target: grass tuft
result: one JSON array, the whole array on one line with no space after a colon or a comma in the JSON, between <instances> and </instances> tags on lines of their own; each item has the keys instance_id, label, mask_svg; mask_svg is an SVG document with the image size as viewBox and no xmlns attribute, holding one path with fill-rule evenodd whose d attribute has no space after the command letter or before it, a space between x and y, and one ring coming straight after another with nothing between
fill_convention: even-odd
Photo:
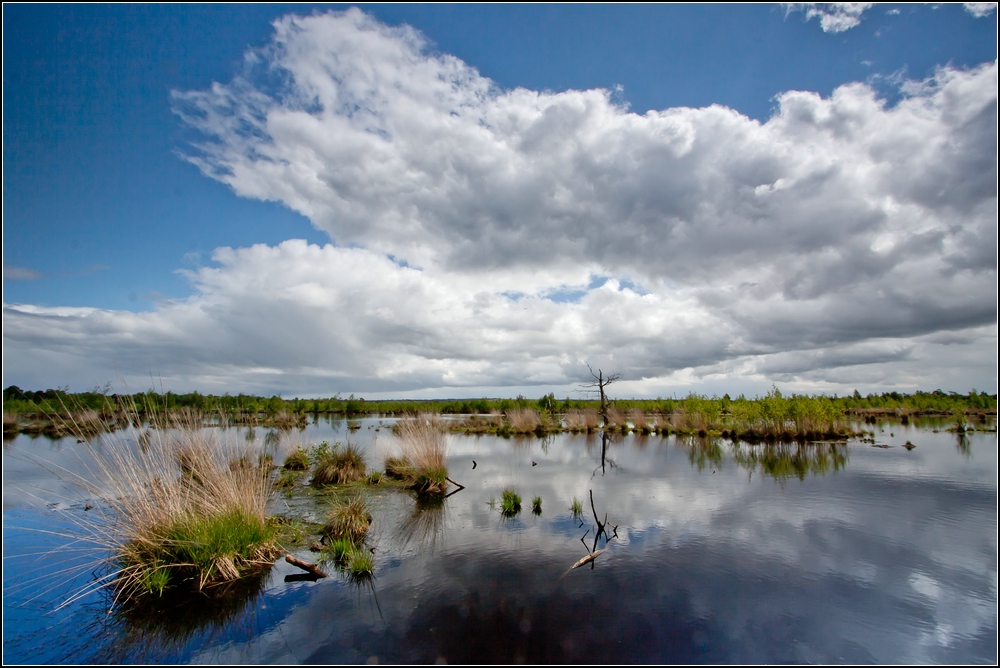
<instances>
[{"instance_id":1,"label":"grass tuft","mask_svg":"<svg viewBox=\"0 0 1000 668\"><path fill-rule=\"evenodd\" d=\"M375 565L374 556L370 550L360 545L354 545L348 555L346 562L348 572L355 577L367 577L373 574Z\"/></svg>"},{"instance_id":2,"label":"grass tuft","mask_svg":"<svg viewBox=\"0 0 1000 668\"><path fill-rule=\"evenodd\" d=\"M542 500L540 496L535 496L532 501L532 513L535 515L540 515L542 511Z\"/></svg>"},{"instance_id":3,"label":"grass tuft","mask_svg":"<svg viewBox=\"0 0 1000 668\"><path fill-rule=\"evenodd\" d=\"M501 514L506 517L514 517L521 511L521 497L514 489L508 488L502 491L501 500Z\"/></svg>"},{"instance_id":4,"label":"grass tuft","mask_svg":"<svg viewBox=\"0 0 1000 668\"><path fill-rule=\"evenodd\" d=\"M439 423L424 416L413 419L401 420L394 427L403 456L386 459L386 474L406 482L420 494L442 494L446 491L448 471L445 464L446 440Z\"/></svg>"},{"instance_id":5,"label":"grass tuft","mask_svg":"<svg viewBox=\"0 0 1000 668\"><path fill-rule=\"evenodd\" d=\"M367 474L367 468L362 451L355 445L349 443L343 450L337 446L317 457L314 469L312 481L314 485L341 484L351 483L366 478Z\"/></svg>"},{"instance_id":6,"label":"grass tuft","mask_svg":"<svg viewBox=\"0 0 1000 668\"><path fill-rule=\"evenodd\" d=\"M538 412L533 409L527 408L512 408L507 411L507 418L510 423L511 430L515 433L530 433L540 429L542 425Z\"/></svg>"},{"instance_id":7,"label":"grass tuft","mask_svg":"<svg viewBox=\"0 0 1000 668\"><path fill-rule=\"evenodd\" d=\"M579 519L582 515L583 508L581 502L574 496L570 509L574 518Z\"/></svg>"},{"instance_id":8,"label":"grass tuft","mask_svg":"<svg viewBox=\"0 0 1000 668\"><path fill-rule=\"evenodd\" d=\"M184 585L197 589L232 581L269 567L278 553L277 526L268 520L265 507L273 489L268 469L250 463L258 459L218 441L216 432L202 428L194 417L189 423L174 423L175 431L145 433L141 427L133 427L129 433L107 434L93 452L93 472L99 483L78 482L103 501L91 524L83 527L88 531L88 539L110 549L113 570L107 584L116 592L115 600L124 603Z\"/></svg>"},{"instance_id":9,"label":"grass tuft","mask_svg":"<svg viewBox=\"0 0 1000 668\"><path fill-rule=\"evenodd\" d=\"M341 565L345 563L355 546L354 542L345 536L331 539L327 544L325 549L336 564Z\"/></svg>"},{"instance_id":10,"label":"grass tuft","mask_svg":"<svg viewBox=\"0 0 1000 668\"><path fill-rule=\"evenodd\" d=\"M566 412L564 419L568 430L574 432L581 432L583 431L592 432L599 428L600 424L600 417L598 412L593 409L573 409Z\"/></svg>"},{"instance_id":11,"label":"grass tuft","mask_svg":"<svg viewBox=\"0 0 1000 668\"><path fill-rule=\"evenodd\" d=\"M415 472L415 468L409 460L403 457L387 457L384 462L385 474L388 478L398 480L405 480L414 476Z\"/></svg>"},{"instance_id":12,"label":"grass tuft","mask_svg":"<svg viewBox=\"0 0 1000 668\"><path fill-rule=\"evenodd\" d=\"M308 469L310 465L309 453L304 448L300 447L288 454L282 467L287 470L298 471L303 471Z\"/></svg>"},{"instance_id":13,"label":"grass tuft","mask_svg":"<svg viewBox=\"0 0 1000 668\"><path fill-rule=\"evenodd\" d=\"M366 535L372 523L372 518L365 500L359 497L346 500L342 500L335 503L327 515L324 534L332 539L344 538L354 543L362 541Z\"/></svg>"}]
</instances>

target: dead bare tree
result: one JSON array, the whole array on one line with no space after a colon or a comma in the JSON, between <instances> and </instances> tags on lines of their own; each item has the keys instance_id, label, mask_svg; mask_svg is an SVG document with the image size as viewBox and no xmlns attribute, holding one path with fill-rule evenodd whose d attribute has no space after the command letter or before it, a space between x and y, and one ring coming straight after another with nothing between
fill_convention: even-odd
<instances>
[{"instance_id":1,"label":"dead bare tree","mask_svg":"<svg viewBox=\"0 0 1000 668\"><path fill-rule=\"evenodd\" d=\"M618 373L613 373L605 376L600 368L596 373L588 363L587 365L593 380L582 384L583 387L592 388L590 391L595 391L599 393L601 407L600 412L603 425L606 427L608 423L607 408L608 403L605 388L609 385L619 380L622 374Z\"/></svg>"}]
</instances>

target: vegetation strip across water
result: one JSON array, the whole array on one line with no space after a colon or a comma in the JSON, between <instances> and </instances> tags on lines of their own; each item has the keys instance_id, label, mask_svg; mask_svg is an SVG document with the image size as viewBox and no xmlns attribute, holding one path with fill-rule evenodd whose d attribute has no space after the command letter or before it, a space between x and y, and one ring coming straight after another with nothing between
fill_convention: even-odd
<instances>
[{"instance_id":1,"label":"vegetation strip across water","mask_svg":"<svg viewBox=\"0 0 1000 668\"><path fill-rule=\"evenodd\" d=\"M462 423L463 432L550 433L557 431L594 431L600 428L599 402L573 399L557 400L552 393L533 401L522 396L513 399L409 400L367 401L361 398L285 399L275 396L158 393L151 391L127 395L110 394L110 387L76 394L61 390L30 391L11 386L3 391L4 434L44 434L54 437L97 433L110 425L125 427L132 416L120 407L126 403L134 407L136 417L145 422L159 420L168 423L178 415L198 416L205 424L264 426L287 429L305 427L309 415L379 415L460 414L476 416ZM615 400L608 416L608 427L630 428L641 433L667 430L672 433L737 432L738 437L792 436L806 432L829 432L834 422L851 417L907 419L923 415L953 416L973 426L984 416L997 414L997 396L973 390L966 394L937 391L909 394L893 392L863 396L857 392L847 396L784 396L775 389L766 396L753 399L692 395L679 399Z\"/></svg>"}]
</instances>

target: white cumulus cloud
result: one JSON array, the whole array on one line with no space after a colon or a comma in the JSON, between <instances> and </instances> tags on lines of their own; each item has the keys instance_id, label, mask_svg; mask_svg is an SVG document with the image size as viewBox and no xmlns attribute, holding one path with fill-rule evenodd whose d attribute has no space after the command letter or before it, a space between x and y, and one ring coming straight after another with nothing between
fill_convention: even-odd
<instances>
[{"instance_id":1,"label":"white cumulus cloud","mask_svg":"<svg viewBox=\"0 0 1000 668\"><path fill-rule=\"evenodd\" d=\"M991 14L996 11L997 3L981 2L976 3L964 3L964 9L977 18L982 18Z\"/></svg>"},{"instance_id":2,"label":"white cumulus cloud","mask_svg":"<svg viewBox=\"0 0 1000 668\"><path fill-rule=\"evenodd\" d=\"M859 25L864 12L872 7L875 3L784 3L786 8L786 16L793 11L805 12L807 21L818 16L823 32L838 33L843 32Z\"/></svg>"}]
</instances>

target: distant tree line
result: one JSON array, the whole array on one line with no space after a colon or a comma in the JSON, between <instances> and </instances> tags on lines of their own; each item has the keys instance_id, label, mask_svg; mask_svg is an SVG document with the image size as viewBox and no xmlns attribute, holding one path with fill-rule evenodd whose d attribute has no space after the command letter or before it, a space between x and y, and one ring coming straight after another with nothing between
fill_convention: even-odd
<instances>
[{"instance_id":1,"label":"distant tree line","mask_svg":"<svg viewBox=\"0 0 1000 668\"><path fill-rule=\"evenodd\" d=\"M133 405L139 414L160 414L180 409L223 415L253 414L271 416L284 413L305 414L340 414L355 416L373 414L400 415L427 412L443 414L486 414L520 408L530 408L550 413L561 413L569 410L600 407L599 398L558 399L551 393L534 400L526 397L429 400L366 400L356 396L307 399L286 399L276 395L268 397L245 394L160 393L152 390L129 395L112 394L109 387L73 393L67 389L27 390L12 385L3 390L3 410L5 414L32 417L59 415L83 409L105 413L117 411L124 402ZM857 391L845 397L818 395L784 395L775 388L764 397L706 396L692 393L683 398L617 399L612 403L625 410L636 408L651 413L669 414L678 411L709 416L751 410L812 411L830 411L840 414L919 414L997 413L997 395L973 390L966 394L940 391L907 393L893 392L863 395Z\"/></svg>"}]
</instances>

